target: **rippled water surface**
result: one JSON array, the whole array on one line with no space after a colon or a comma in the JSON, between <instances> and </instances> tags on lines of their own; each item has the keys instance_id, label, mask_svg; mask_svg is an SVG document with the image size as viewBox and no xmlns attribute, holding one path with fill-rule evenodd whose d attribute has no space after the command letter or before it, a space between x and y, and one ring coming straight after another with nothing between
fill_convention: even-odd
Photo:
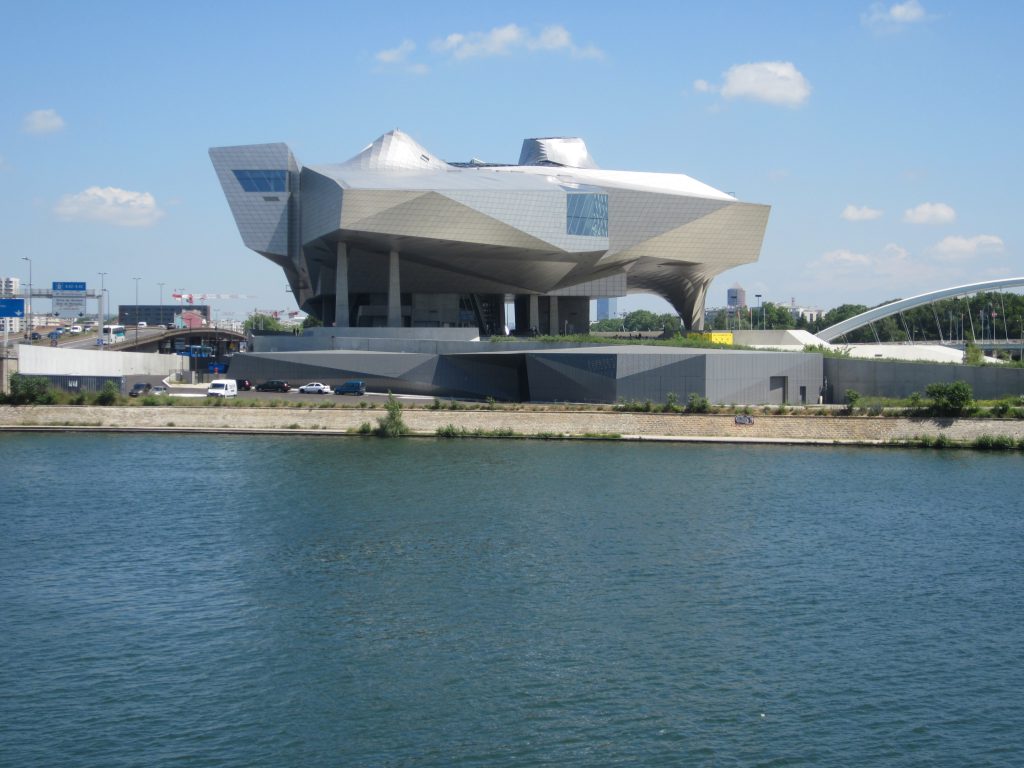
<instances>
[{"instance_id":1,"label":"rippled water surface","mask_svg":"<svg viewBox=\"0 0 1024 768\"><path fill-rule=\"evenodd\" d=\"M1024 765L1024 533L1020 457L948 452L464 440L459 441L181 436L4 435L0 490L0 765L383 766L588 765L945 766Z\"/></svg>"}]
</instances>

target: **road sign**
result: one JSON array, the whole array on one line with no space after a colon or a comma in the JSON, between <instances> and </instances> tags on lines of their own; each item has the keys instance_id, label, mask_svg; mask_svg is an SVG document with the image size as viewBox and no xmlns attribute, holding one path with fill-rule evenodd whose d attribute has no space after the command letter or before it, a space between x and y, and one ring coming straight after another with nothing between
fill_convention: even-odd
<instances>
[{"instance_id":1,"label":"road sign","mask_svg":"<svg viewBox=\"0 0 1024 768\"><path fill-rule=\"evenodd\" d=\"M52 310L57 316L66 317L72 317L83 315L86 310L86 282L61 282L53 281L52 286Z\"/></svg>"},{"instance_id":2,"label":"road sign","mask_svg":"<svg viewBox=\"0 0 1024 768\"><path fill-rule=\"evenodd\" d=\"M25 312L24 299L0 299L0 318L21 318L25 316Z\"/></svg>"}]
</instances>

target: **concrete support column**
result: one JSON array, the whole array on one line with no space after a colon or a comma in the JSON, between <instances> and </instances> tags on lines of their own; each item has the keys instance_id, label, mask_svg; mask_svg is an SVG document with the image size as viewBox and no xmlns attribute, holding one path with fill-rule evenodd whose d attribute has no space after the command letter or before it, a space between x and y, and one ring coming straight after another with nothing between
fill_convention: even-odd
<instances>
[{"instance_id":1,"label":"concrete support column","mask_svg":"<svg viewBox=\"0 0 1024 768\"><path fill-rule=\"evenodd\" d=\"M539 333L539 296L535 294L531 294L529 297L529 316L528 320L529 328L532 331L536 329Z\"/></svg>"},{"instance_id":2,"label":"concrete support column","mask_svg":"<svg viewBox=\"0 0 1024 768\"><path fill-rule=\"evenodd\" d=\"M558 310L558 296L549 296L549 335L561 335L561 330L559 325Z\"/></svg>"},{"instance_id":3,"label":"concrete support column","mask_svg":"<svg viewBox=\"0 0 1024 768\"><path fill-rule=\"evenodd\" d=\"M399 268L399 254L397 250L391 250L389 260L388 304L387 327L397 328L402 326L400 281Z\"/></svg>"},{"instance_id":4,"label":"concrete support column","mask_svg":"<svg viewBox=\"0 0 1024 768\"><path fill-rule=\"evenodd\" d=\"M337 246L337 258L335 278L335 285L336 303L334 321L335 327L348 327L350 314L349 303L348 272L347 243L339 242Z\"/></svg>"}]
</instances>

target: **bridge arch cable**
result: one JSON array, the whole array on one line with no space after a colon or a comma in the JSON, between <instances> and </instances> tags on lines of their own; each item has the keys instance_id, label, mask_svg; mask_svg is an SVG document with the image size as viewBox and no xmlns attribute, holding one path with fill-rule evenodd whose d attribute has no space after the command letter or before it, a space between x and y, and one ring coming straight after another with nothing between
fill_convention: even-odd
<instances>
[{"instance_id":1,"label":"bridge arch cable","mask_svg":"<svg viewBox=\"0 0 1024 768\"><path fill-rule=\"evenodd\" d=\"M874 321L898 314L906 310L926 305L945 298L967 297L980 291L994 291L1012 287L1024 287L1024 277L1013 277L968 284L941 289L899 300L871 309L821 330L816 335L824 341L829 342ZM973 317L971 317L971 330L974 335Z\"/></svg>"}]
</instances>

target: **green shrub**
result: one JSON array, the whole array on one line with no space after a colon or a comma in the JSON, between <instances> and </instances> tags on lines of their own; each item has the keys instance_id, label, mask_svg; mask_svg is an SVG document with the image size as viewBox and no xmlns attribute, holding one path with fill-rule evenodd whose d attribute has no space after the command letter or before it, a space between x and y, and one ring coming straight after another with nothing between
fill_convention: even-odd
<instances>
[{"instance_id":1,"label":"green shrub","mask_svg":"<svg viewBox=\"0 0 1024 768\"><path fill-rule=\"evenodd\" d=\"M956 416L963 415L971 410L974 404L973 392L969 384L963 381L957 381L949 383L934 383L926 386L926 394L932 400L931 410L935 415Z\"/></svg>"},{"instance_id":2,"label":"green shrub","mask_svg":"<svg viewBox=\"0 0 1024 768\"><path fill-rule=\"evenodd\" d=\"M709 399L698 393L694 392L688 396L687 412L692 413L708 413L711 408Z\"/></svg>"},{"instance_id":3,"label":"green shrub","mask_svg":"<svg viewBox=\"0 0 1024 768\"><path fill-rule=\"evenodd\" d=\"M109 406L116 405L121 399L119 388L113 381L107 381L96 395L95 400L96 405L103 406Z\"/></svg>"},{"instance_id":4,"label":"green shrub","mask_svg":"<svg viewBox=\"0 0 1024 768\"><path fill-rule=\"evenodd\" d=\"M964 363L968 365L977 366L981 366L985 364L985 359L983 351L973 343L969 343L965 346L964 355Z\"/></svg>"},{"instance_id":5,"label":"green shrub","mask_svg":"<svg viewBox=\"0 0 1024 768\"><path fill-rule=\"evenodd\" d=\"M355 430L358 434L365 435L370 435L374 433L374 430L370 422L362 422Z\"/></svg>"},{"instance_id":6,"label":"green shrub","mask_svg":"<svg viewBox=\"0 0 1024 768\"><path fill-rule=\"evenodd\" d=\"M944 434L939 434L934 439L931 446L936 449L947 449L955 447L955 443Z\"/></svg>"},{"instance_id":7,"label":"green shrub","mask_svg":"<svg viewBox=\"0 0 1024 768\"><path fill-rule=\"evenodd\" d=\"M25 375L16 372L10 379L10 392L4 399L9 405L47 405L56 402L56 395L45 378Z\"/></svg>"},{"instance_id":8,"label":"green shrub","mask_svg":"<svg viewBox=\"0 0 1024 768\"><path fill-rule=\"evenodd\" d=\"M666 401L663 408L664 412L676 413L682 410L678 403L678 396L673 392L668 392L666 395Z\"/></svg>"},{"instance_id":9,"label":"green shrub","mask_svg":"<svg viewBox=\"0 0 1024 768\"><path fill-rule=\"evenodd\" d=\"M436 436L444 438L453 438L462 437L467 434L465 428L458 427L449 423L449 424L436 428Z\"/></svg>"},{"instance_id":10,"label":"green shrub","mask_svg":"<svg viewBox=\"0 0 1024 768\"><path fill-rule=\"evenodd\" d=\"M378 419L378 427L375 433L379 436L388 438L399 437L408 433L409 429L405 423L402 417L400 404L389 390L387 401L385 405L386 414Z\"/></svg>"},{"instance_id":11,"label":"green shrub","mask_svg":"<svg viewBox=\"0 0 1024 768\"><path fill-rule=\"evenodd\" d=\"M994 436L982 435L975 439L972 444L974 448L982 450L996 450L1000 451L1013 450L1016 446L1014 439L1008 436Z\"/></svg>"},{"instance_id":12,"label":"green shrub","mask_svg":"<svg viewBox=\"0 0 1024 768\"><path fill-rule=\"evenodd\" d=\"M847 389L844 394L844 401L846 405L846 409L845 410L847 414L852 414L855 412L858 402L861 398L861 394L855 390L851 389Z\"/></svg>"},{"instance_id":13,"label":"green shrub","mask_svg":"<svg viewBox=\"0 0 1024 768\"><path fill-rule=\"evenodd\" d=\"M1010 401L1006 400L997 402L991 406L990 411L993 416L1000 418L1006 417L1010 412L1012 405Z\"/></svg>"}]
</instances>

